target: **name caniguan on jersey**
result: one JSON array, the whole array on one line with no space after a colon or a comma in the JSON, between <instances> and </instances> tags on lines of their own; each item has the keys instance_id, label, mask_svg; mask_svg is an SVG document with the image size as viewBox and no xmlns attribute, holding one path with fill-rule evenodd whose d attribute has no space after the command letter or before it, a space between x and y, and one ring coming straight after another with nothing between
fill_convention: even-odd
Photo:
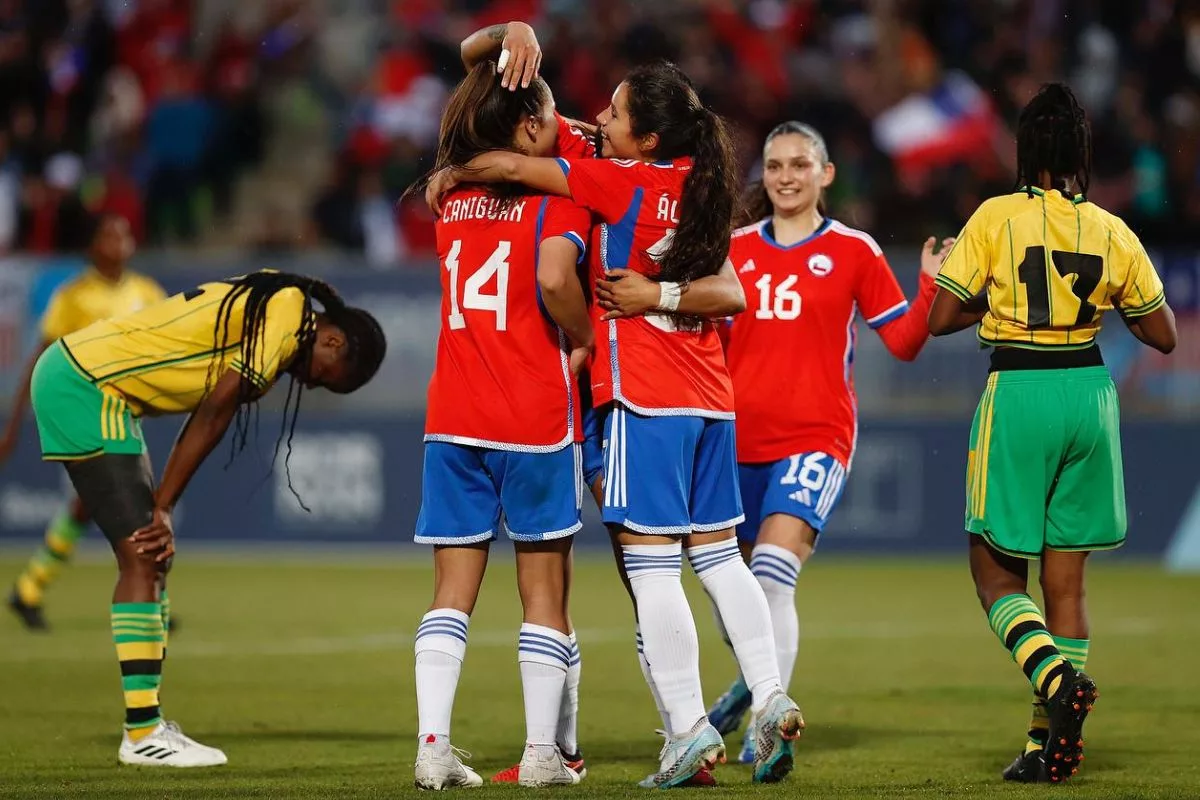
<instances>
[{"instance_id":1,"label":"name caniguan on jersey","mask_svg":"<svg viewBox=\"0 0 1200 800\"><path fill-rule=\"evenodd\" d=\"M465 187L450 195L435 226L442 284L441 324L434 372L429 385L425 440L528 452L551 452L580 439L578 391L569 370L565 337L542 307L537 280L538 248L545 239L562 236L576 244L582 257L590 223L590 213L565 199L542 196L523 196L505 204L481 188Z\"/></svg>"}]
</instances>

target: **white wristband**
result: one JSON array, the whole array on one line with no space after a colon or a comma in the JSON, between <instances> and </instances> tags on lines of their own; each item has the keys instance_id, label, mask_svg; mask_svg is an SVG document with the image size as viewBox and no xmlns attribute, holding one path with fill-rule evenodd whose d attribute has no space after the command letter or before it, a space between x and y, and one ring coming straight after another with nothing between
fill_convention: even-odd
<instances>
[{"instance_id":1,"label":"white wristband","mask_svg":"<svg viewBox=\"0 0 1200 800\"><path fill-rule=\"evenodd\" d=\"M681 300L682 292L681 284L676 282L659 282L660 296L657 309L661 311L672 312L677 310Z\"/></svg>"}]
</instances>

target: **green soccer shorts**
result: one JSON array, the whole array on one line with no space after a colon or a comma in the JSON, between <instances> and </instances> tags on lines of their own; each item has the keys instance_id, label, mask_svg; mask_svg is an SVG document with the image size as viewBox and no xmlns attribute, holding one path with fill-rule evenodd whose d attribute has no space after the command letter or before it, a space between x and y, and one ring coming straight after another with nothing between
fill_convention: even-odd
<instances>
[{"instance_id":1,"label":"green soccer shorts","mask_svg":"<svg viewBox=\"0 0 1200 800\"><path fill-rule=\"evenodd\" d=\"M44 460L63 461L86 459L106 453L141 455L145 449L139 418L132 415L126 402L120 396L102 391L73 362L70 355L61 342L56 342L43 353L36 363L31 380L31 396Z\"/></svg>"},{"instance_id":2,"label":"green soccer shorts","mask_svg":"<svg viewBox=\"0 0 1200 800\"><path fill-rule=\"evenodd\" d=\"M1124 542L1127 524L1119 426L1119 401L1106 366L1063 369L996 371L989 378L973 420L967 474L965 526L969 532L981 535L998 551L1022 558L1039 558L1044 550L1087 551L1117 548Z\"/></svg>"}]
</instances>

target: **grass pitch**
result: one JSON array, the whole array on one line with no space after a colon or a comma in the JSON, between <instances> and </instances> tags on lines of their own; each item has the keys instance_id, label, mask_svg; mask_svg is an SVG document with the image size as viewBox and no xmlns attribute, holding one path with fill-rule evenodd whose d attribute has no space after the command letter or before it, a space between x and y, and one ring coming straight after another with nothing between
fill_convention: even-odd
<instances>
[{"instance_id":1,"label":"grass pitch","mask_svg":"<svg viewBox=\"0 0 1200 800\"><path fill-rule=\"evenodd\" d=\"M387 558L329 565L183 553L172 579L172 608L182 622L164 669L163 710L192 736L227 751L229 766L205 771L144 770L116 766L122 694L106 616L114 568L100 560L71 567L47 598L54 633L29 636L9 617L0 622L0 797L339 798L414 796L411 766L416 744L411 635L428 602L432 576L425 562ZM801 651L792 687L809 723L793 775L779 787L753 787L747 767L725 765L717 773L719 796L890 797L969 797L1176 798L1200 795L1200 699L1195 690L1200 578L1168 576L1156 568L1100 559L1093 565L1089 593L1094 638L1089 669L1103 695L1088 725L1085 769L1070 787L1013 787L1001 782L998 771L1018 752L1028 717L1028 685L990 632L975 602L965 563L840 560L818 556L801 574ZM581 740L590 772L582 786L553 792L585 798L643 795L634 783L654 768L657 717L636 663L629 606L606 558L580 559L573 607L583 655ZM524 735L515 645L520 613L511 560L496 557L474 619L454 717L453 738L485 778L518 759ZM731 658L717 638L698 582L686 578L701 636L706 699L715 698L732 675ZM0 573L14 576L21 563L10 551L0 562ZM521 789L485 785L479 796L513 796Z\"/></svg>"}]
</instances>

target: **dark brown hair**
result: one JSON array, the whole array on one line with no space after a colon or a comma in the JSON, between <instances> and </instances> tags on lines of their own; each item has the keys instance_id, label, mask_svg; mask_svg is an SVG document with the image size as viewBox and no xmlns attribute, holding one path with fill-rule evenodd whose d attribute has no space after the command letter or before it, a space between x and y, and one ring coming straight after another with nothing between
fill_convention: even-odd
<instances>
[{"instance_id":1,"label":"dark brown hair","mask_svg":"<svg viewBox=\"0 0 1200 800\"><path fill-rule=\"evenodd\" d=\"M636 137L656 133L659 140L654 156L663 161L688 156L692 157L692 168L684 182L679 210L679 224L668 248L660 257L657 280L681 283L716 274L727 258L739 180L732 143L723 119L702 104L690 80L677 66L668 62L656 62L633 70L625 79L632 132Z\"/></svg>"},{"instance_id":2,"label":"dark brown hair","mask_svg":"<svg viewBox=\"0 0 1200 800\"><path fill-rule=\"evenodd\" d=\"M414 184L405 194L423 191L432 175L445 167L464 168L473 157L490 150L512 150L513 130L527 117L539 117L552 96L549 87L541 77L535 77L527 88L519 87L514 91L502 87L494 60L477 63L454 90L449 99L440 126L437 152L433 169ZM478 187L507 201L529 192L519 184L496 184L482 184Z\"/></svg>"}]
</instances>

